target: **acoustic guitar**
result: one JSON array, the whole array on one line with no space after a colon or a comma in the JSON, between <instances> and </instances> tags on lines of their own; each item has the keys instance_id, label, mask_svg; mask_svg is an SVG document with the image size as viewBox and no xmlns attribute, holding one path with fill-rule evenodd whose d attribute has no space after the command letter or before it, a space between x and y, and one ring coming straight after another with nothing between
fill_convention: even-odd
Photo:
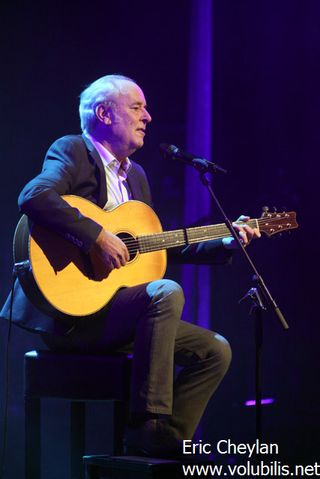
<instances>
[{"instance_id":1,"label":"acoustic guitar","mask_svg":"<svg viewBox=\"0 0 320 479\"><path fill-rule=\"evenodd\" d=\"M61 236L36 224L32 224L24 214L17 226L14 238L14 260L20 283L27 297L41 310L54 317L85 317L92 316L104 308L119 289L128 286L133 286L162 278L166 270L166 249L197 243L208 240L220 239L231 235L224 223L215 225L187 228L164 232L157 216L149 206L142 202L132 200L119 205L111 211L105 211L89 201L80 197L69 195L62 197L69 205L78 209L82 215L90 218L101 225L107 230L120 237L129 250L130 259L126 266L113 270L108 275L104 266L99 258L93 254L85 254L75 245ZM269 236L298 227L295 212L278 213L266 212L258 219L250 219L247 224L253 227L259 227L260 231Z\"/></svg>"}]
</instances>

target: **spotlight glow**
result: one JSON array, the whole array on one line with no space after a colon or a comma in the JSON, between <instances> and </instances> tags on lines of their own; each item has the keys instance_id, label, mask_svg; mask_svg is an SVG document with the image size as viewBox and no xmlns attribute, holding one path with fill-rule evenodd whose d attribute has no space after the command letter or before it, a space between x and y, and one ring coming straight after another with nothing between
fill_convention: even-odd
<instances>
[{"instance_id":1,"label":"spotlight glow","mask_svg":"<svg viewBox=\"0 0 320 479\"><path fill-rule=\"evenodd\" d=\"M261 404L263 405L267 405L275 403L275 399L273 398L265 398L261 400ZM248 407L252 406L256 406L256 401L254 400L249 400L245 401L244 405Z\"/></svg>"}]
</instances>

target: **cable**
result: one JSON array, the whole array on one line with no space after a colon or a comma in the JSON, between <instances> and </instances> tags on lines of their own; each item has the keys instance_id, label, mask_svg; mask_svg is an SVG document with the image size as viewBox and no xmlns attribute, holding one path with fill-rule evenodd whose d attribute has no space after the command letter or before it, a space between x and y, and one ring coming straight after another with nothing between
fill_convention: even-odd
<instances>
[{"instance_id":1,"label":"cable","mask_svg":"<svg viewBox=\"0 0 320 479\"><path fill-rule=\"evenodd\" d=\"M11 336L12 322L12 316L14 293L14 288L17 277L15 269L13 272L11 294L10 302L9 321L6 343L5 344L4 362L5 366L5 375L4 390L5 388L4 397L4 413L2 439L2 445L0 459L0 479L4 479L5 465L5 458L7 445L8 425L8 413L9 391L9 348Z\"/></svg>"}]
</instances>

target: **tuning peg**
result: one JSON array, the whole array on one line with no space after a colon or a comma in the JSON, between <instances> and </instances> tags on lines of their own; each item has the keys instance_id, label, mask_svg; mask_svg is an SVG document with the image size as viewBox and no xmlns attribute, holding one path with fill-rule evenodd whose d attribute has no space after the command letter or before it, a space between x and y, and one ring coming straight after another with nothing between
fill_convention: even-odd
<instances>
[{"instance_id":1,"label":"tuning peg","mask_svg":"<svg viewBox=\"0 0 320 479\"><path fill-rule=\"evenodd\" d=\"M269 212L269 207L267 206L263 206L262 209L263 213L265 213L265 214Z\"/></svg>"},{"instance_id":2,"label":"tuning peg","mask_svg":"<svg viewBox=\"0 0 320 479\"><path fill-rule=\"evenodd\" d=\"M282 206L281 209L283 212L287 212L288 210L286 206Z\"/></svg>"},{"instance_id":3,"label":"tuning peg","mask_svg":"<svg viewBox=\"0 0 320 479\"><path fill-rule=\"evenodd\" d=\"M273 212L276 213L277 213L277 207L273 206Z\"/></svg>"}]
</instances>

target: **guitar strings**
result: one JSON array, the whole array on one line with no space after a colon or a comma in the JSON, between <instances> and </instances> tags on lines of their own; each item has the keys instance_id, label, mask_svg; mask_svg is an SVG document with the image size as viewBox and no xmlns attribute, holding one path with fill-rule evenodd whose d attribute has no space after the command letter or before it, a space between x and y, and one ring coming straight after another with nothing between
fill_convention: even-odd
<instances>
[{"instance_id":1,"label":"guitar strings","mask_svg":"<svg viewBox=\"0 0 320 479\"><path fill-rule=\"evenodd\" d=\"M139 236L136 238L124 238L123 240L125 244L136 243L139 241L145 241L149 240L154 241L158 237L165 237L169 238L174 236L176 239L180 234L180 236L184 235L185 230L183 229L166 232L155 233ZM194 231L199 231L202 229L208 230L209 234L199 238L204 239L208 236L212 236L213 233L209 233L213 229L215 229L216 233L214 236L216 238L222 235L221 233L229 235L229 231L225 225L221 224L222 225L213 225L203 226L191 228L192 232L187 228L188 233L190 234ZM266 221L265 219L249 220L247 224L255 226L256 221L259 225L265 223L266 223L272 226L271 223L274 222L279 223L279 218L271 218ZM242 222L239 222L235 224L246 224Z\"/></svg>"},{"instance_id":2,"label":"guitar strings","mask_svg":"<svg viewBox=\"0 0 320 479\"><path fill-rule=\"evenodd\" d=\"M129 253L136 253L137 251L148 252L155 251L159 246L159 250L186 244L185 237L185 230L180 229L168 232L164 232L145 235L135 238L124 238L123 241L127 246ZM192 244L207 240L210 236L210 239L216 239L231 235L225 224L216 225L211 225L192 228L192 231L199 231L204 229L208 231L207 235L188 238L187 244ZM273 218L264 218L249 220L248 224L254 226L258 223L258 225L265 224L272 226L272 223L279 223L279 217ZM288 220L291 214L287 213L288 217L282 218L280 219ZM215 229L215 234L209 232L213 229ZM157 245L155 244L157 240L162 242ZM245 224L242 222L236 222L236 224ZM179 241L179 236L182 237ZM160 239L165 237L165 240Z\"/></svg>"}]
</instances>

